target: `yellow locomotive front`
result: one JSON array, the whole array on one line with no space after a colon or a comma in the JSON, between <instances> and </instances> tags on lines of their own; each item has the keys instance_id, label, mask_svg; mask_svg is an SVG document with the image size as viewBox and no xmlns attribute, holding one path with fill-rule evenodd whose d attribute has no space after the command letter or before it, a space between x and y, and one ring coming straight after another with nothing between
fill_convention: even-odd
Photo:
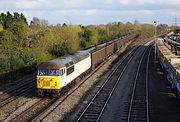
<instances>
[{"instance_id":1,"label":"yellow locomotive front","mask_svg":"<svg viewBox=\"0 0 180 122\"><path fill-rule=\"evenodd\" d=\"M37 85L38 93L40 96L44 96L46 93L46 95L50 95L54 96L54 94L57 95L59 94L60 88L60 73L59 69L38 69L37 81Z\"/></svg>"}]
</instances>

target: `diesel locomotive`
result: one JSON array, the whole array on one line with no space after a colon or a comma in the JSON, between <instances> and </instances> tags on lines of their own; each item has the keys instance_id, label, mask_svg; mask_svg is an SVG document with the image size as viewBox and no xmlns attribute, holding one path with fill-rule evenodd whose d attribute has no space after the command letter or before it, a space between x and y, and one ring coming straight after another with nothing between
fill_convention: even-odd
<instances>
[{"instance_id":1,"label":"diesel locomotive","mask_svg":"<svg viewBox=\"0 0 180 122\"><path fill-rule=\"evenodd\" d=\"M89 70L94 70L96 67L110 56L120 49L126 44L131 41L136 39L138 36L138 34L134 34L120 39L116 39L107 43L96 46L86 50L82 50L75 53L71 55L67 55L56 59L50 60L39 65L38 69L37 78L37 84L38 94L42 96L47 95L55 96L55 97L60 95L62 89L66 87L69 84L74 81L83 74Z\"/></svg>"}]
</instances>

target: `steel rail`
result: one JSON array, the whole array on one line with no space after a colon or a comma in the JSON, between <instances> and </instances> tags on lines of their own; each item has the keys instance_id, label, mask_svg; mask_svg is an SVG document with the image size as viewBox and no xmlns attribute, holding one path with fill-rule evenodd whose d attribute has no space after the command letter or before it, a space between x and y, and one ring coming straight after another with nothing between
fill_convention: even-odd
<instances>
[{"instance_id":1,"label":"steel rail","mask_svg":"<svg viewBox=\"0 0 180 122\"><path fill-rule=\"evenodd\" d=\"M30 121L33 116L34 116L40 112L38 111L42 111L47 107L57 100L56 98L51 99L53 98L44 98L42 99L37 102L32 106L27 109L23 112L17 116L12 120L10 121L15 122L26 121ZM40 106L42 106L42 109L39 109ZM34 114L35 114L35 115L31 115Z\"/></svg>"},{"instance_id":2,"label":"steel rail","mask_svg":"<svg viewBox=\"0 0 180 122\"><path fill-rule=\"evenodd\" d=\"M85 81L83 81L75 88L66 95L59 99L55 102L48 108L41 113L30 121L36 122L34 121L40 121L38 120L42 121L42 119L43 119L48 115L46 114L47 112L49 116L49 112L50 113L58 106L69 96L78 88L92 75L90 74L91 75L87 76L88 77L83 80ZM103 64L96 68L92 73L93 74L102 66L105 64L103 62ZM129 55L129 53L132 53L133 51L134 50L138 48L139 47L136 47L134 48L126 54Z\"/></svg>"},{"instance_id":3,"label":"steel rail","mask_svg":"<svg viewBox=\"0 0 180 122\"><path fill-rule=\"evenodd\" d=\"M133 101L135 96L135 92L137 84L137 82L139 75L140 69L142 65L143 60L147 51L148 51L149 45L148 46L148 47L144 52L140 60L136 74L133 86L133 88L130 100L130 104L128 112L127 122L130 122L131 120L131 116L133 104ZM148 84L147 85L148 80L147 82L148 78L148 71L147 73L148 68L146 71L146 80L145 78L146 87L149 87L147 86ZM148 92L146 91L149 90L145 88L146 90L145 89L146 95L146 103L148 99L147 100L148 95L147 97ZM146 111L146 115L148 114L149 115L149 114L147 111L148 111L150 110L146 110ZM150 117L148 116L147 115L148 118L145 119L149 120L149 118ZM149 105L145 104L147 105L146 108L147 109L148 109L147 106ZM148 65L147 63L146 67ZM151 46L151 48L150 51L152 48Z\"/></svg>"},{"instance_id":4,"label":"steel rail","mask_svg":"<svg viewBox=\"0 0 180 122\"><path fill-rule=\"evenodd\" d=\"M129 53L128 54L128 55L121 60L123 61L119 63L111 73L100 88L99 89L97 92L86 107L76 121L77 122L79 122L88 109L92 104L93 102L99 94L101 91L105 86L109 80L117 70L121 64L125 61L125 59L129 57L135 49L133 50ZM100 118L109 100L119 81L125 69L123 69L123 71L119 77L116 83L115 82L115 86L114 86L112 91L111 89L111 92L101 111L96 121L98 121ZM130 59L125 67L127 67L127 66L130 61ZM132 58L134 56L130 57Z\"/></svg>"},{"instance_id":5,"label":"steel rail","mask_svg":"<svg viewBox=\"0 0 180 122\"><path fill-rule=\"evenodd\" d=\"M148 54L147 62L146 69L146 103L147 111L146 109L147 122L149 122L149 65L150 57L152 49L153 48L151 48Z\"/></svg>"}]
</instances>

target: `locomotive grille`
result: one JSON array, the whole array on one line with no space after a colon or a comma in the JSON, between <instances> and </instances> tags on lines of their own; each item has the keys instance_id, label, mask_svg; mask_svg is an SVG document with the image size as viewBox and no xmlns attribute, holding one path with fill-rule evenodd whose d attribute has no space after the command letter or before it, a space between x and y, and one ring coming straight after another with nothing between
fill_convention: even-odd
<instances>
[{"instance_id":1,"label":"locomotive grille","mask_svg":"<svg viewBox=\"0 0 180 122\"><path fill-rule=\"evenodd\" d=\"M43 80L42 85L45 86L49 87L50 85L50 81L44 81Z\"/></svg>"}]
</instances>

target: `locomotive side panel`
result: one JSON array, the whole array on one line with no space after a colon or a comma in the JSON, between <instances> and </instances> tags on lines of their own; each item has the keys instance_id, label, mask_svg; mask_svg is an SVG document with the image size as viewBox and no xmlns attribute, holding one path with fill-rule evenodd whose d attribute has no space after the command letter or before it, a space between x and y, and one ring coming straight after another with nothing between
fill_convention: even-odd
<instances>
[{"instance_id":1,"label":"locomotive side panel","mask_svg":"<svg viewBox=\"0 0 180 122\"><path fill-rule=\"evenodd\" d=\"M65 68L67 69L66 72L66 76L65 77L61 77L61 81L60 85L61 83L61 88L67 85L68 84L83 73L88 70L91 66L91 57L90 56L82 60L81 61L74 64L73 67L71 65L69 68L72 67L72 70L75 70L71 72L73 73L69 73L67 72L68 68Z\"/></svg>"}]
</instances>

